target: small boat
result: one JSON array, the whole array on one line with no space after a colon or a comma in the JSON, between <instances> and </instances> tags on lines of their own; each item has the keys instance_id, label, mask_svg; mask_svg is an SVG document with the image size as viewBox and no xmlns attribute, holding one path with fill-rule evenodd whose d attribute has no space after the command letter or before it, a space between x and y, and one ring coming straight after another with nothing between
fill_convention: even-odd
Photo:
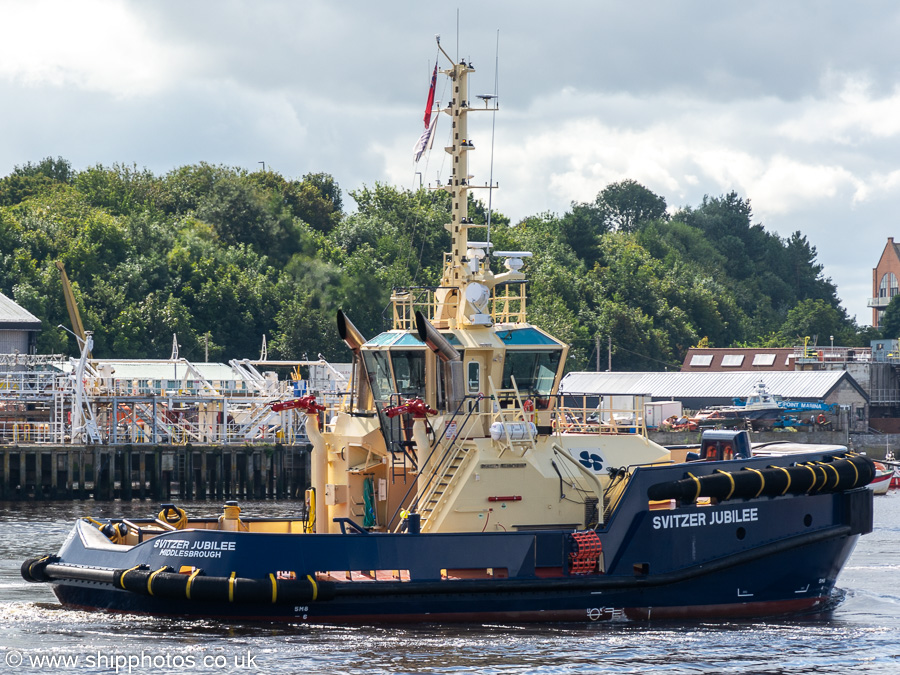
<instances>
[{"instance_id":1,"label":"small boat","mask_svg":"<svg viewBox=\"0 0 900 675\"><path fill-rule=\"evenodd\" d=\"M886 495L890 489L895 472L893 468L876 461L875 464L876 472L875 476L869 484L869 487L875 495Z\"/></svg>"},{"instance_id":2,"label":"small boat","mask_svg":"<svg viewBox=\"0 0 900 675\"><path fill-rule=\"evenodd\" d=\"M804 425L816 425L821 428L831 427L828 415L834 413L834 407L820 402L790 401L769 393L764 381L760 380L746 399L734 399L733 405L708 407L697 412L691 419L698 427L705 428L717 427L730 428L746 428L752 430L770 430L774 428L794 428ZM801 413L814 413L808 421L800 418Z\"/></svg>"},{"instance_id":3,"label":"small boat","mask_svg":"<svg viewBox=\"0 0 900 675\"><path fill-rule=\"evenodd\" d=\"M777 398L770 394L764 382L760 380L754 388L750 395L743 401L736 398L733 405L725 406L715 406L698 411L692 419L700 427L723 426L738 428L771 427L785 412Z\"/></svg>"},{"instance_id":4,"label":"small boat","mask_svg":"<svg viewBox=\"0 0 900 675\"><path fill-rule=\"evenodd\" d=\"M870 459L844 450L680 463L647 436L637 410L628 426L597 418L595 410L568 406L558 391L569 347L526 319L525 251L494 251L491 242L470 240L469 233L485 226L471 221L467 209L472 182L467 161L475 148L468 130L468 114L493 107L470 106L468 81L473 65L451 59L442 49L452 99L442 111L451 119L451 179L439 188L451 193L451 245L439 287L395 290L392 328L367 340L342 311L337 316L339 334L354 354L352 385L346 398L328 410L310 395L276 403L275 409L304 416L312 450L308 508L303 518L252 517L231 501L216 518L195 517L171 503L149 518L79 518L59 551L24 561L21 575L30 581L49 583L64 607L157 615L313 623L598 621L764 617L826 608L838 575L860 536L872 530L872 492L865 487L876 474Z\"/></svg>"}]
</instances>

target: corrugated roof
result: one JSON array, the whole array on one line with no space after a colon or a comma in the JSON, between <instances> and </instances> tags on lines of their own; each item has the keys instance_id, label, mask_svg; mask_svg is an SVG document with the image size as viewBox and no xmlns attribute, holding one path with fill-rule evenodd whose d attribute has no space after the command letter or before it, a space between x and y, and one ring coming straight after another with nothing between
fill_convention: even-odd
<instances>
[{"instance_id":1,"label":"corrugated roof","mask_svg":"<svg viewBox=\"0 0 900 675\"><path fill-rule=\"evenodd\" d=\"M184 363L168 361L156 361L100 360L99 364L109 364L115 369L111 379L122 380L180 380L185 376L186 368ZM222 363L191 363L207 381L230 381L240 379L230 366ZM192 375L188 377L189 381L195 379Z\"/></svg>"},{"instance_id":2,"label":"corrugated roof","mask_svg":"<svg viewBox=\"0 0 900 675\"><path fill-rule=\"evenodd\" d=\"M10 298L0 292L0 327L5 328L21 328L33 330L41 328L41 320L17 304Z\"/></svg>"},{"instance_id":3,"label":"corrugated roof","mask_svg":"<svg viewBox=\"0 0 900 675\"><path fill-rule=\"evenodd\" d=\"M574 372L566 375L560 385L561 393L647 395L662 398L746 398L753 390L755 385L762 379L771 394L790 399L821 399L828 395L844 377L858 390L865 395L860 387L846 371L835 370L831 371L804 371L768 372L763 376L755 372L709 372L705 373L689 372Z\"/></svg>"}]
</instances>

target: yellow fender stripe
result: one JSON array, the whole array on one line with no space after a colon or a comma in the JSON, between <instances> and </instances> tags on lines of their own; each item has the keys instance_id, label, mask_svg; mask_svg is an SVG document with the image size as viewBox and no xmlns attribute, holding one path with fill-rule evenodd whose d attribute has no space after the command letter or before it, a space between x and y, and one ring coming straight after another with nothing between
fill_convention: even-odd
<instances>
[{"instance_id":1,"label":"yellow fender stripe","mask_svg":"<svg viewBox=\"0 0 900 675\"><path fill-rule=\"evenodd\" d=\"M823 467L823 472L828 473L825 470L826 467L832 469L835 475L835 483L833 487L836 488L838 485L840 479L839 474L837 470L833 465L834 464L820 462L819 464Z\"/></svg>"},{"instance_id":2,"label":"yellow fender stripe","mask_svg":"<svg viewBox=\"0 0 900 675\"><path fill-rule=\"evenodd\" d=\"M229 602L234 602L234 591L236 575L236 572L233 572L230 574L229 581L228 598Z\"/></svg>"},{"instance_id":3,"label":"yellow fender stripe","mask_svg":"<svg viewBox=\"0 0 900 675\"><path fill-rule=\"evenodd\" d=\"M750 467L744 467L745 469L755 473L759 476L760 481L761 485L758 491L753 498L759 497L763 490L765 486L765 479L762 473L759 471Z\"/></svg>"},{"instance_id":4,"label":"yellow fender stripe","mask_svg":"<svg viewBox=\"0 0 900 675\"><path fill-rule=\"evenodd\" d=\"M698 478L692 474L693 473L688 472L688 476L695 482L696 488L696 492L693 501L696 502L699 498L701 490L701 484Z\"/></svg>"},{"instance_id":5,"label":"yellow fender stripe","mask_svg":"<svg viewBox=\"0 0 900 675\"><path fill-rule=\"evenodd\" d=\"M822 470L823 478L823 484L820 489L819 487L816 492L822 492L820 491L826 488L828 478L827 473L824 468L825 467L814 466L813 469L819 468Z\"/></svg>"},{"instance_id":6,"label":"yellow fender stripe","mask_svg":"<svg viewBox=\"0 0 900 675\"><path fill-rule=\"evenodd\" d=\"M199 575L201 570L199 568L192 572L189 577L186 586L186 598L190 600L191 598L191 589L193 580Z\"/></svg>"},{"instance_id":7,"label":"yellow fender stripe","mask_svg":"<svg viewBox=\"0 0 900 675\"><path fill-rule=\"evenodd\" d=\"M124 589L126 588L124 584L124 580L127 573L135 570L139 568L140 566L141 565L136 565L124 571L120 577L120 586Z\"/></svg>"},{"instance_id":8,"label":"yellow fender stripe","mask_svg":"<svg viewBox=\"0 0 900 675\"><path fill-rule=\"evenodd\" d=\"M855 476L853 484L854 489L857 485L859 481L859 474L857 469L855 465L852 461L848 460L849 465L853 468Z\"/></svg>"},{"instance_id":9,"label":"yellow fender stripe","mask_svg":"<svg viewBox=\"0 0 900 675\"><path fill-rule=\"evenodd\" d=\"M272 594L271 598L272 604L276 604L277 600L277 581L274 574L270 573L269 576L271 582L272 588Z\"/></svg>"},{"instance_id":10,"label":"yellow fender stripe","mask_svg":"<svg viewBox=\"0 0 900 675\"><path fill-rule=\"evenodd\" d=\"M307 574L307 578L312 586L312 596L311 600L316 602L317 597L317 593L318 589L316 581L313 576Z\"/></svg>"},{"instance_id":11,"label":"yellow fender stripe","mask_svg":"<svg viewBox=\"0 0 900 675\"><path fill-rule=\"evenodd\" d=\"M807 491L807 493L811 492L816 487L817 481L817 477L815 472L813 468L807 464L801 464L800 466L806 468L811 471L813 478L813 482L811 486Z\"/></svg>"},{"instance_id":12,"label":"yellow fender stripe","mask_svg":"<svg viewBox=\"0 0 900 675\"><path fill-rule=\"evenodd\" d=\"M786 468L779 466L770 466L766 468L778 469L784 472L787 477L787 483L785 489L782 491L781 496L785 495L789 489L791 485L791 477L789 473Z\"/></svg>"},{"instance_id":13,"label":"yellow fender stripe","mask_svg":"<svg viewBox=\"0 0 900 675\"><path fill-rule=\"evenodd\" d=\"M725 475L728 477L730 484L730 490L727 495L723 499L723 501L727 501L733 495L735 488L735 482L730 472L723 471L723 470L718 469L714 472Z\"/></svg>"},{"instance_id":14,"label":"yellow fender stripe","mask_svg":"<svg viewBox=\"0 0 900 675\"><path fill-rule=\"evenodd\" d=\"M156 575L164 571L167 568L164 566L150 574L147 580L147 588L149 595L153 595L152 587L152 583Z\"/></svg>"},{"instance_id":15,"label":"yellow fender stripe","mask_svg":"<svg viewBox=\"0 0 900 675\"><path fill-rule=\"evenodd\" d=\"M35 561L29 565L28 570L29 575L33 576L32 572L35 565L42 563L48 560L51 557L48 555L46 555Z\"/></svg>"}]
</instances>

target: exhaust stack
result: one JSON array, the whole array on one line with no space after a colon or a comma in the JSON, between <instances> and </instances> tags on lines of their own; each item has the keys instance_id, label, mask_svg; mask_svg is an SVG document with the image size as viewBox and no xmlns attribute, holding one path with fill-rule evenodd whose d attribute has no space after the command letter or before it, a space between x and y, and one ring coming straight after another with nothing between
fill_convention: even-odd
<instances>
[{"instance_id":1,"label":"exhaust stack","mask_svg":"<svg viewBox=\"0 0 900 675\"><path fill-rule=\"evenodd\" d=\"M460 353L439 333L421 312L417 311L415 315L418 337L439 356L444 366L444 381L446 388L446 403L448 411L455 410L463 400L464 384L462 361Z\"/></svg>"},{"instance_id":2,"label":"exhaust stack","mask_svg":"<svg viewBox=\"0 0 900 675\"><path fill-rule=\"evenodd\" d=\"M340 308L337 313L337 326L340 337L354 354L352 380L357 396L357 404L360 409L370 409L373 404L368 379L368 375L363 358L361 356L361 346L366 342L365 338ZM350 410L355 409L351 393Z\"/></svg>"},{"instance_id":3,"label":"exhaust stack","mask_svg":"<svg viewBox=\"0 0 900 675\"><path fill-rule=\"evenodd\" d=\"M360 332L344 313L339 309L337 313L337 326L340 337L354 353L358 355L360 347L367 341Z\"/></svg>"}]
</instances>

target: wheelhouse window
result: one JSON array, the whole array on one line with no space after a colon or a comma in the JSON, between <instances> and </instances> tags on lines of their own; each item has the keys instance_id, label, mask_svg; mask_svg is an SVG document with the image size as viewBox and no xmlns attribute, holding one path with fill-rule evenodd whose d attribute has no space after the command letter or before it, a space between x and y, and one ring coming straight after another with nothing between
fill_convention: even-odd
<instances>
[{"instance_id":1,"label":"wheelhouse window","mask_svg":"<svg viewBox=\"0 0 900 675\"><path fill-rule=\"evenodd\" d=\"M381 402L388 401L393 393L398 393L407 398L421 398L425 396L425 350L392 350L390 351L363 351L374 399Z\"/></svg>"},{"instance_id":2,"label":"wheelhouse window","mask_svg":"<svg viewBox=\"0 0 900 675\"><path fill-rule=\"evenodd\" d=\"M364 351L363 354L374 399L377 401L385 401L389 400L390 396L394 391L392 380L388 353L384 351Z\"/></svg>"},{"instance_id":3,"label":"wheelhouse window","mask_svg":"<svg viewBox=\"0 0 900 675\"><path fill-rule=\"evenodd\" d=\"M393 368L397 386L396 391L408 398L425 398L425 350L392 350L390 354L393 362Z\"/></svg>"},{"instance_id":4,"label":"wheelhouse window","mask_svg":"<svg viewBox=\"0 0 900 675\"><path fill-rule=\"evenodd\" d=\"M561 355L561 350L507 350L505 359L502 382L502 389L512 389L512 381L514 377L520 395L547 397L551 393L555 377L559 366Z\"/></svg>"}]
</instances>

